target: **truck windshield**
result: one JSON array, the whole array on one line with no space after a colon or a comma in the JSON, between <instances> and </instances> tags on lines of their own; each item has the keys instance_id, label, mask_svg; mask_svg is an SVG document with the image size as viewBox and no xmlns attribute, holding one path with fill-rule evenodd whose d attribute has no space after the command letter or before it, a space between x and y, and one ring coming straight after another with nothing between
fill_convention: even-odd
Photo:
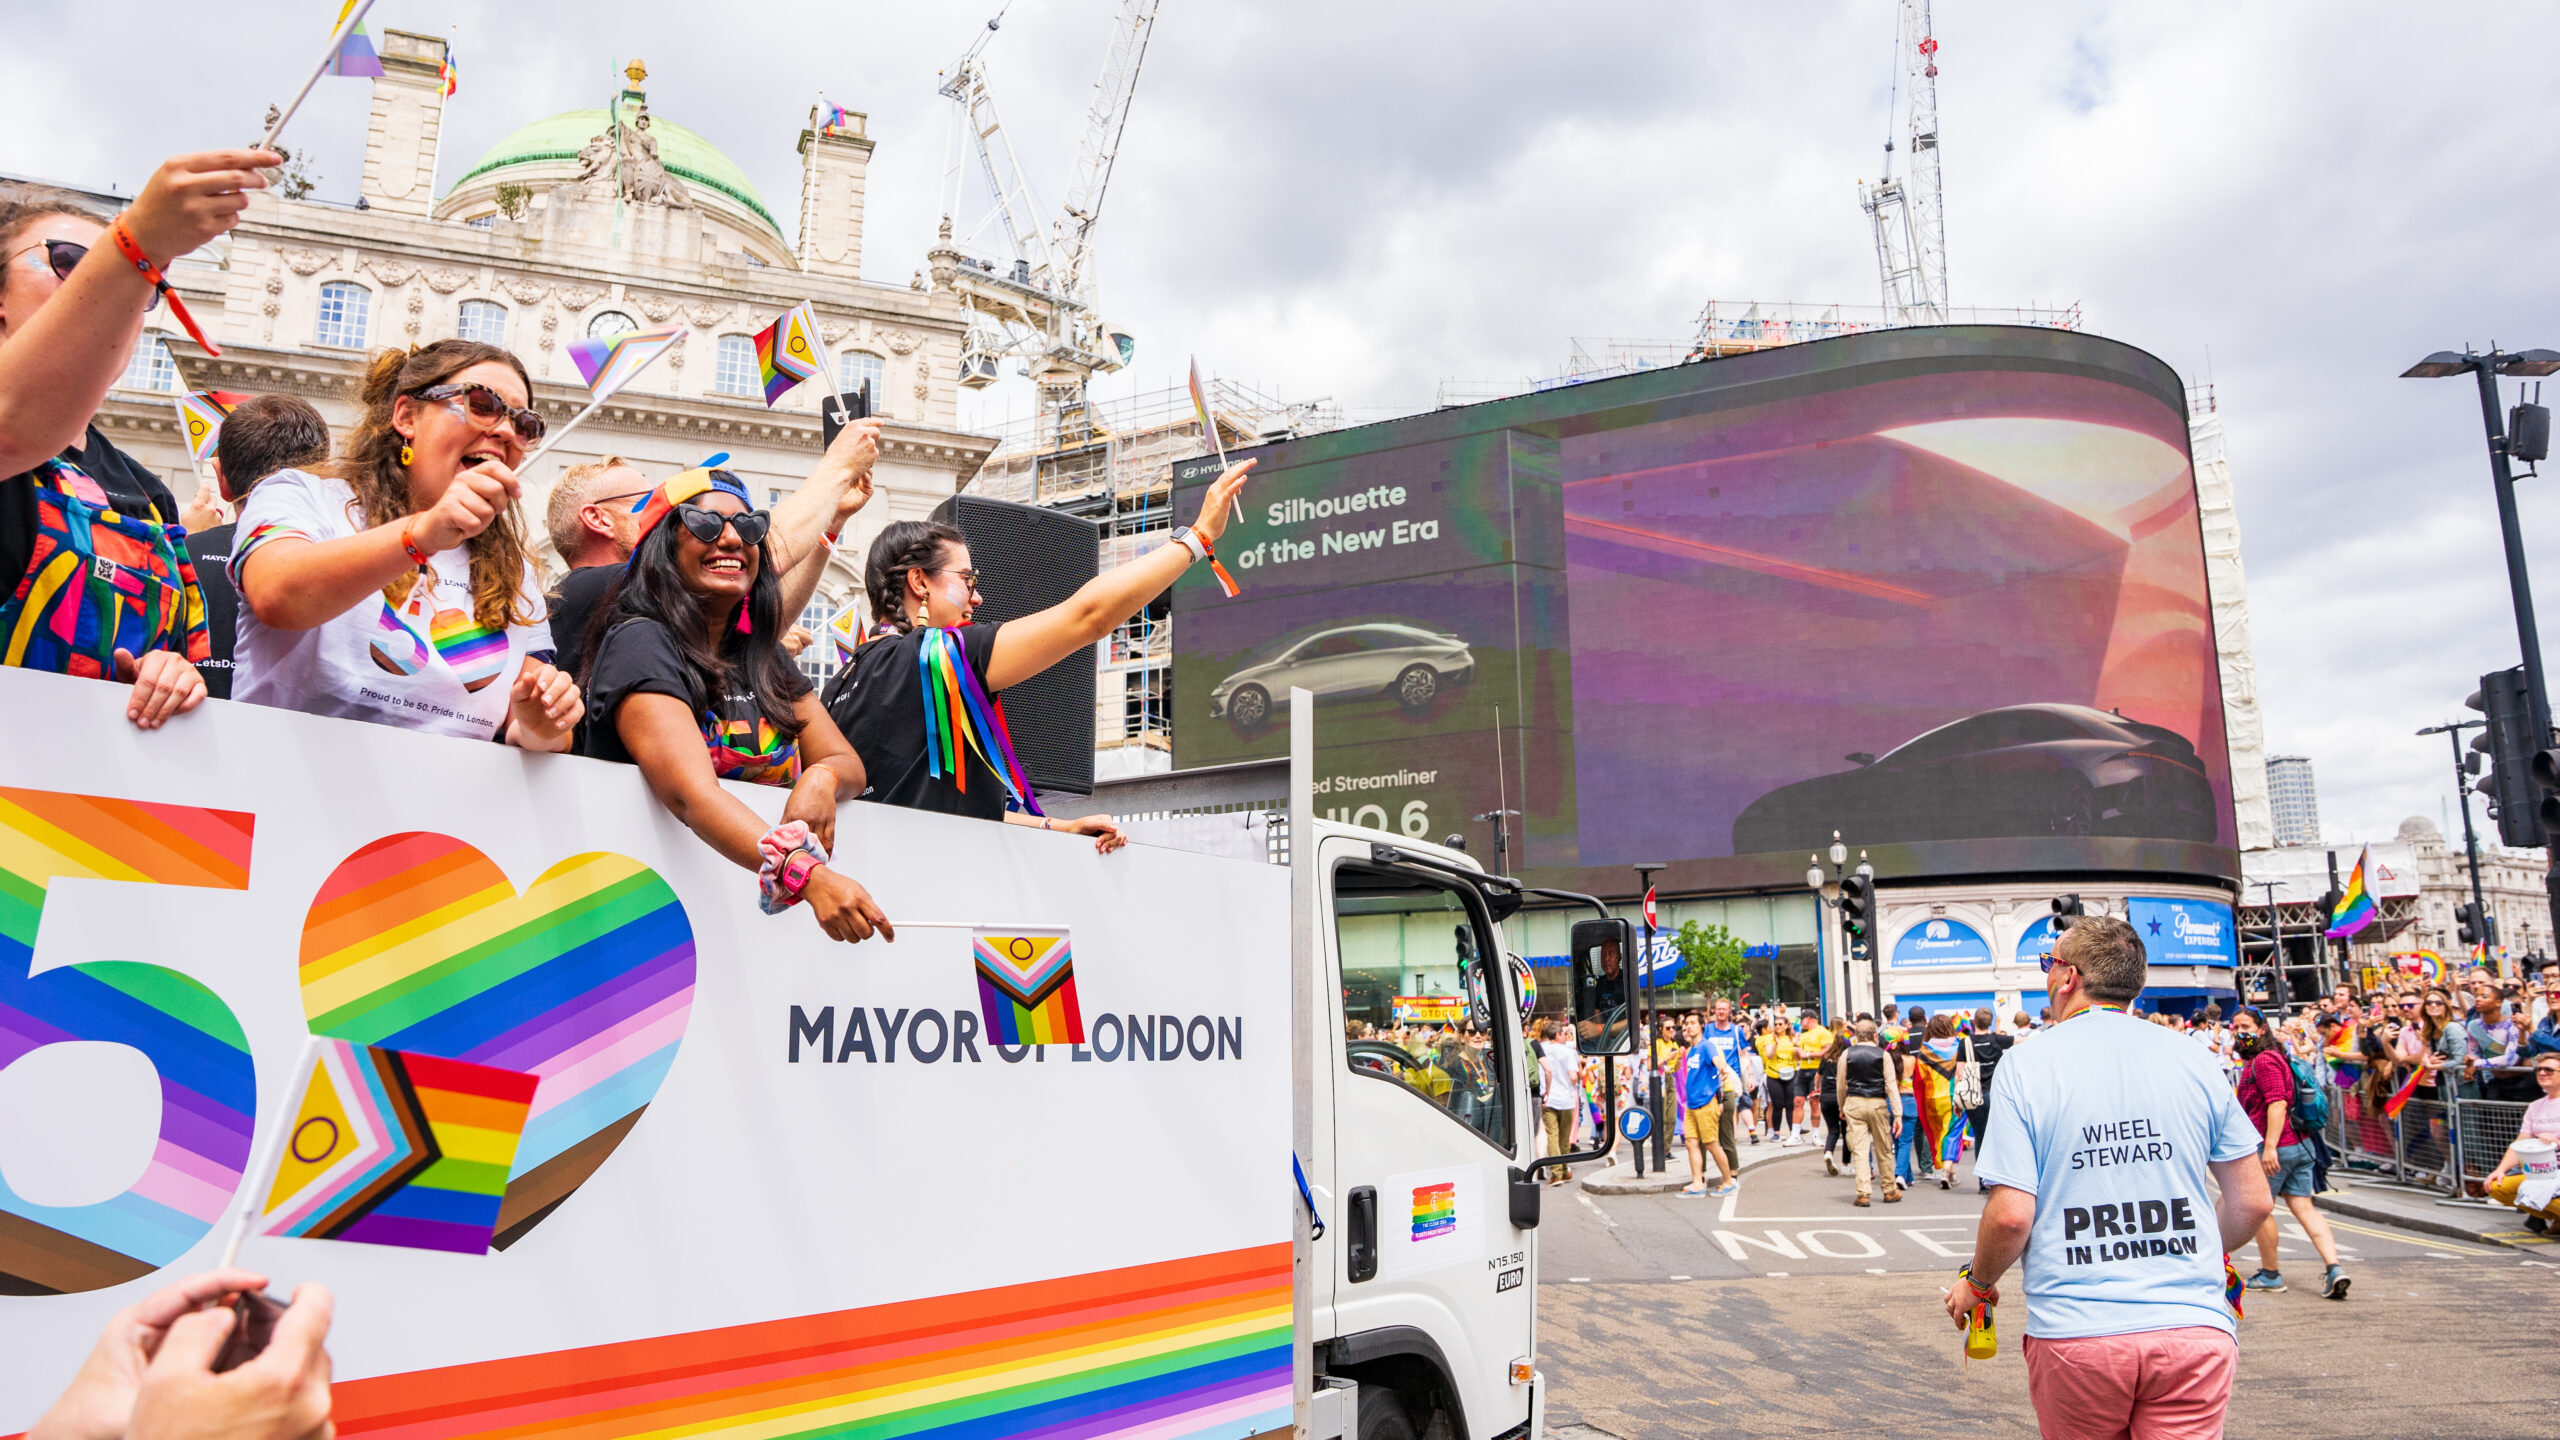
<instances>
[{"instance_id":1,"label":"truck windshield","mask_svg":"<svg viewBox=\"0 0 2560 1440\"><path fill-rule=\"evenodd\" d=\"M1509 1076L1516 1048L1501 1012L1510 1001L1501 961L1488 945L1465 898L1456 888L1406 873L1347 866L1336 874L1336 922L1349 1063L1355 1072L1399 1084L1509 1152L1512 1148Z\"/></svg>"}]
</instances>

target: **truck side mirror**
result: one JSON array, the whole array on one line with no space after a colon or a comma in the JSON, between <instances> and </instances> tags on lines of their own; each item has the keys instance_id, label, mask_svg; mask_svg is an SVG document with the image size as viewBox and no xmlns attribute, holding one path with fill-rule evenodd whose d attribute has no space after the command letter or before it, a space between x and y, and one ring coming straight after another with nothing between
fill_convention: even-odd
<instances>
[{"instance_id":1,"label":"truck side mirror","mask_svg":"<svg viewBox=\"0 0 2560 1440\"><path fill-rule=\"evenodd\" d=\"M1573 983L1573 1014L1578 1050L1585 1055L1617 1055L1634 1053L1634 1039L1630 1026L1630 998L1636 950L1632 925L1626 919L1614 918L1575 921L1570 936Z\"/></svg>"}]
</instances>

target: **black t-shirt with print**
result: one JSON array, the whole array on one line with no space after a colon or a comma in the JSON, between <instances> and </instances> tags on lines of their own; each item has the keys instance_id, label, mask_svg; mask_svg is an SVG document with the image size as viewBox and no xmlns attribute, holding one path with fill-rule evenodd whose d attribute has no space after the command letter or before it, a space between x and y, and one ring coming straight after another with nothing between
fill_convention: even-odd
<instances>
[{"instance_id":1,"label":"black t-shirt with print","mask_svg":"<svg viewBox=\"0 0 2560 1440\"><path fill-rule=\"evenodd\" d=\"M114 446L93 426L86 431L82 444L62 451L58 457L75 465L97 482L118 513L138 517L156 515L161 524L178 524L179 504L158 476ZM16 594L34 554L38 521L32 470L0 481L0 600Z\"/></svg>"},{"instance_id":2,"label":"black t-shirt with print","mask_svg":"<svg viewBox=\"0 0 2560 1440\"><path fill-rule=\"evenodd\" d=\"M236 531L235 525L227 524L188 534L187 547L205 602L210 656L197 666L211 698L230 699L239 597L229 579L228 562Z\"/></svg>"},{"instance_id":3,"label":"black t-shirt with print","mask_svg":"<svg viewBox=\"0 0 2560 1440\"><path fill-rule=\"evenodd\" d=\"M865 769L869 785L862 798L898 806L1001 821L1007 795L1000 778L963 739L960 746L965 788L948 773L936 778L930 771L918 657L927 631L921 627L903 634L889 635L865 642L824 691L825 705ZM966 625L956 631L967 664L983 684L1001 622Z\"/></svg>"},{"instance_id":4,"label":"black t-shirt with print","mask_svg":"<svg viewBox=\"0 0 2560 1440\"><path fill-rule=\"evenodd\" d=\"M620 615L601 643L586 695L587 715L580 741L581 753L593 758L630 764L635 760L619 736L616 720L620 704L635 694L662 694L681 700L704 733L705 747L720 778L788 786L796 776L796 742L778 740L766 729L757 695L742 684L729 687L733 693L708 698L708 687L661 621Z\"/></svg>"}]
</instances>

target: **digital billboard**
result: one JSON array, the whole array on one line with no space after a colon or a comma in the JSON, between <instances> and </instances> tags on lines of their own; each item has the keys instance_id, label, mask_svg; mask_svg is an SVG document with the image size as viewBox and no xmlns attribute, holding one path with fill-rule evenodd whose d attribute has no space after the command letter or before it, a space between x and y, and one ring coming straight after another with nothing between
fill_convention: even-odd
<instances>
[{"instance_id":1,"label":"digital billboard","mask_svg":"<svg viewBox=\"0 0 2560 1440\"><path fill-rule=\"evenodd\" d=\"M2227 879L2238 874L2219 686L2180 379L2147 353L2093 336L2024 327L1945 327L1868 333L1620 377L1267 446L1220 550L1245 592L1232 601L1197 572L1175 588L1174 746L1177 769L1285 754L1288 687L1317 694L1320 811L1430 839L1461 830L1482 850L1492 830L1471 815L1515 809L1513 866L1541 880L1614 893L1632 861L1669 861L1666 886L1689 891L1794 886L1836 830L1887 878L2102 870ZM1216 466L1178 465L1176 490L1194 497Z\"/></svg>"}]
</instances>

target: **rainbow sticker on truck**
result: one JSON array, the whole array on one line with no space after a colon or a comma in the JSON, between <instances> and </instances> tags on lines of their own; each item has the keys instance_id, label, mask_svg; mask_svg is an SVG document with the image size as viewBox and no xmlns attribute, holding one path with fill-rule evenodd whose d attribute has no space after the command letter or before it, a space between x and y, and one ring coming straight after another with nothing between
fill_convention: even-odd
<instances>
[{"instance_id":1,"label":"rainbow sticker on truck","mask_svg":"<svg viewBox=\"0 0 2560 1440\"><path fill-rule=\"evenodd\" d=\"M1411 1239L1417 1241L1434 1238L1454 1232L1457 1225L1457 1205L1454 1181L1414 1188L1411 1195Z\"/></svg>"}]
</instances>

